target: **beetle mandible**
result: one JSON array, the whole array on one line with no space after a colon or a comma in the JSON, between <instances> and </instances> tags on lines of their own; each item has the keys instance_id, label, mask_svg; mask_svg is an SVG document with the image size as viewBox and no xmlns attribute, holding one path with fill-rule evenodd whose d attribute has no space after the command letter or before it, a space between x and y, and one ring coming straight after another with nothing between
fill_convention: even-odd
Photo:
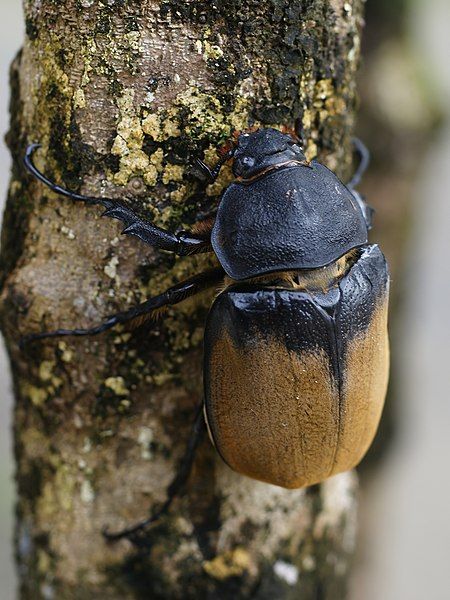
<instances>
[{"instance_id":1,"label":"beetle mandible","mask_svg":"<svg viewBox=\"0 0 450 600\"><path fill-rule=\"evenodd\" d=\"M28 170L52 190L75 201L106 207L103 214L125 223L123 233L137 237L147 244L182 256L202 252L214 252L219 266L187 279L132 309L110 316L104 323L89 329L60 330L27 335L24 342L51 337L95 335L163 307L177 304L207 288L225 284L212 305L206 322L204 342L204 403L197 413L191 439L177 475L168 490L166 502L145 520L116 533L104 532L108 539L133 538L164 513L187 480L204 423L220 456L232 469L249 477L289 489L312 485L358 464L373 440L381 414L388 378L387 312L389 279L385 258L377 245L368 245L372 211L355 189L368 163L368 153L360 141L355 142L361 161L351 181L345 186L334 173L315 160L308 163L297 138L269 127L242 134L213 169L198 161L209 182L214 182L226 160L232 160L233 182L226 188L210 226L174 233L158 228L121 201L72 193L51 181L36 168L31 157L39 145L29 145L24 161Z\"/></svg>"}]
</instances>

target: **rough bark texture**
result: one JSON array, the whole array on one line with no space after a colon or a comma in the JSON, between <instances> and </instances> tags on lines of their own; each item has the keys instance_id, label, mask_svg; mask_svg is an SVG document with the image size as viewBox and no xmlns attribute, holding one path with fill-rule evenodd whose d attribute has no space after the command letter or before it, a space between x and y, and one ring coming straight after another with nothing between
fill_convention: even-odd
<instances>
[{"instance_id":1,"label":"rough bark texture","mask_svg":"<svg viewBox=\"0 0 450 600\"><path fill-rule=\"evenodd\" d=\"M194 411L202 397L201 368L202 325L212 294L182 305L158 325L132 335L117 331L90 340L68 339L37 344L21 355L17 347L18 333L99 323L104 316L131 305L204 267L210 258L178 259L147 247L135 239L119 239L120 225L99 217L100 211L59 198L26 175L20 163L27 143L38 140L43 144L37 164L65 186L91 194L128 198L133 205L149 212L157 224L175 228L191 223L214 206L231 173L226 169L206 195L189 162L198 155L211 164L216 160L216 148L234 132L252 125L292 125L296 117L302 117L304 144L310 158L317 155L342 177L348 174L355 103L355 74L359 57L362 0L153 1L149 0L25 0L27 39L12 68L12 124L8 140L15 162L2 237L2 321L11 356L17 400L15 422L18 493L17 549L23 598L250 598L343 599L355 530L355 478L350 472L309 490L288 491L240 477L223 465L206 439L201 446L185 496L176 501L169 515L148 533L149 549L137 554L127 541L107 546L99 532L106 523L117 528L147 514L149 507L161 502L185 445Z\"/></svg>"}]
</instances>

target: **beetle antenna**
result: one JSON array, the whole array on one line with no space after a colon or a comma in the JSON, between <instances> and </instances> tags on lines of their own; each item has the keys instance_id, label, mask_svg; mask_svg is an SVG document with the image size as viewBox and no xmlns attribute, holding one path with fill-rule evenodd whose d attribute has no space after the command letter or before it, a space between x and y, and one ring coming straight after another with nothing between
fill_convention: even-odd
<instances>
[{"instance_id":1,"label":"beetle antenna","mask_svg":"<svg viewBox=\"0 0 450 600\"><path fill-rule=\"evenodd\" d=\"M301 146L303 145L302 136L302 121L301 117L299 117L295 119L294 126L294 134Z\"/></svg>"},{"instance_id":2,"label":"beetle antenna","mask_svg":"<svg viewBox=\"0 0 450 600\"><path fill-rule=\"evenodd\" d=\"M223 165L231 158L232 158L235 152L235 147L233 147L221 157L216 165L212 169L205 164L204 162L197 158L196 162L203 172L207 177L209 179L208 184L211 184L215 182L218 176Z\"/></svg>"},{"instance_id":3,"label":"beetle antenna","mask_svg":"<svg viewBox=\"0 0 450 600\"><path fill-rule=\"evenodd\" d=\"M358 154L359 158L359 164L351 180L347 183L347 187L351 190L358 186L370 162L370 152L364 144L359 138L353 137L352 142L354 147L354 151Z\"/></svg>"},{"instance_id":4,"label":"beetle antenna","mask_svg":"<svg viewBox=\"0 0 450 600\"><path fill-rule=\"evenodd\" d=\"M32 160L32 156L37 149L41 148L41 144L37 143L33 143L28 146L23 160L24 164L28 171L32 173L37 179L43 183L50 189L56 193L74 200L79 200L92 205L99 204L102 199L97 199L72 192L58 185L49 179L37 169Z\"/></svg>"}]
</instances>

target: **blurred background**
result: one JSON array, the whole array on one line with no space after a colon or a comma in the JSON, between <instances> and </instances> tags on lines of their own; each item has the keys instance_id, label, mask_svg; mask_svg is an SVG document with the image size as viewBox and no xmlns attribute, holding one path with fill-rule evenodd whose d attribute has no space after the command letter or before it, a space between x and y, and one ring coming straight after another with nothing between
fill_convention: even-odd
<instances>
[{"instance_id":1,"label":"blurred background","mask_svg":"<svg viewBox=\"0 0 450 600\"><path fill-rule=\"evenodd\" d=\"M372 239L380 243L390 262L392 276L391 333L393 360L390 391L379 434L361 469L360 531L349 600L447 600L450 596L450 471L450 388L447 370L450 359L450 320L448 316L450 293L450 271L447 257L450 247L450 2L446 0L368 0L366 6L366 28L363 41L363 62L360 74L361 105L357 133L372 151L373 161L361 189L377 212ZM15 600L15 578L12 553L13 503L11 416L12 403L7 358L0 346L0 600ZM0 202L5 200L10 161L3 139L8 126L8 66L20 46L23 34L20 0L0 0Z\"/></svg>"},{"instance_id":2,"label":"blurred background","mask_svg":"<svg viewBox=\"0 0 450 600\"><path fill-rule=\"evenodd\" d=\"M11 380L9 370L8 360L2 339L0 334L0 600L15 600L15 580L12 539L14 508L13 465L11 420L12 403ZM21 45L24 34L22 9L20 0L1 0L0 11L0 208L2 214L6 196L9 177L10 161L10 156L4 141L4 136L8 128L8 119L9 86L8 79L9 65Z\"/></svg>"}]
</instances>

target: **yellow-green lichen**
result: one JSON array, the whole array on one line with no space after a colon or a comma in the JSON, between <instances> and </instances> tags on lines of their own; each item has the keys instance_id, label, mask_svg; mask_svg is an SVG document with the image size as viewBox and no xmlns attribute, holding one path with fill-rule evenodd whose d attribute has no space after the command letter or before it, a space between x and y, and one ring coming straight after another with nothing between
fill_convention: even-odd
<instances>
[{"instance_id":1,"label":"yellow-green lichen","mask_svg":"<svg viewBox=\"0 0 450 600\"><path fill-rule=\"evenodd\" d=\"M58 347L61 352L61 360L66 363L70 363L73 359L73 352L70 348L69 350L66 343L61 341L58 343Z\"/></svg>"},{"instance_id":2,"label":"yellow-green lichen","mask_svg":"<svg viewBox=\"0 0 450 600\"><path fill-rule=\"evenodd\" d=\"M314 95L314 99L312 105L319 117L319 122L323 125L328 118L345 112L346 108L346 104L343 98L339 96L338 90L334 88L333 83L331 79L324 79L318 81L315 86Z\"/></svg>"},{"instance_id":3,"label":"yellow-green lichen","mask_svg":"<svg viewBox=\"0 0 450 600\"><path fill-rule=\"evenodd\" d=\"M21 392L23 396L27 397L31 401L34 406L39 407L43 405L48 398L48 394L47 389L39 388L26 382L21 385Z\"/></svg>"},{"instance_id":4,"label":"yellow-green lichen","mask_svg":"<svg viewBox=\"0 0 450 600\"><path fill-rule=\"evenodd\" d=\"M61 383L60 379L54 376L53 371L56 364L55 361L46 360L41 363L39 367L39 377L42 381L47 382L52 382L55 386L55 382Z\"/></svg>"},{"instance_id":5,"label":"yellow-green lichen","mask_svg":"<svg viewBox=\"0 0 450 600\"><path fill-rule=\"evenodd\" d=\"M94 39L90 39L83 47L82 51L83 67L83 73L81 79L81 86L82 88L88 84L91 80L90 75L93 69L92 64L92 57L96 55L97 51L97 46Z\"/></svg>"},{"instance_id":6,"label":"yellow-green lichen","mask_svg":"<svg viewBox=\"0 0 450 600\"><path fill-rule=\"evenodd\" d=\"M104 268L104 272L108 277L112 279L116 279L117 277L117 267L119 263L119 259L117 256L113 256L108 263Z\"/></svg>"},{"instance_id":7,"label":"yellow-green lichen","mask_svg":"<svg viewBox=\"0 0 450 600\"><path fill-rule=\"evenodd\" d=\"M318 153L318 149L316 143L311 139L309 139L305 148L304 149L304 153L308 161L312 160L316 157Z\"/></svg>"},{"instance_id":8,"label":"yellow-green lichen","mask_svg":"<svg viewBox=\"0 0 450 600\"><path fill-rule=\"evenodd\" d=\"M73 104L75 109L81 109L86 107L86 102L85 95L83 89L79 88L75 91L73 98Z\"/></svg>"},{"instance_id":9,"label":"yellow-green lichen","mask_svg":"<svg viewBox=\"0 0 450 600\"><path fill-rule=\"evenodd\" d=\"M105 387L110 389L118 396L128 396L130 393L125 384L124 378L119 376L117 377L111 377L107 378L104 382Z\"/></svg>"},{"instance_id":10,"label":"yellow-green lichen","mask_svg":"<svg viewBox=\"0 0 450 600\"><path fill-rule=\"evenodd\" d=\"M163 141L161 125L161 115L157 113L151 113L146 116L142 122L142 129L144 133L148 135L153 139L157 141Z\"/></svg>"},{"instance_id":11,"label":"yellow-green lichen","mask_svg":"<svg viewBox=\"0 0 450 600\"><path fill-rule=\"evenodd\" d=\"M113 181L119 185L126 185L131 177L135 175L145 175L148 170L149 164L149 158L142 149L144 138L144 133L142 129L140 118L135 113L134 103L135 91L132 89L125 89L122 96L117 100L120 116L119 122L117 126L117 134L110 152L120 158L120 167L118 172L114 174Z\"/></svg>"},{"instance_id":12,"label":"yellow-green lichen","mask_svg":"<svg viewBox=\"0 0 450 600\"><path fill-rule=\"evenodd\" d=\"M157 386L162 386L168 383L173 379L173 375L169 373L161 373L154 375L152 378L153 383Z\"/></svg>"},{"instance_id":13,"label":"yellow-green lichen","mask_svg":"<svg viewBox=\"0 0 450 600\"><path fill-rule=\"evenodd\" d=\"M197 87L191 87L177 96L176 102L180 107L184 107L188 112L184 130L186 134L194 136L199 140L207 136L222 137L226 137L230 135L230 126L226 121L219 101L214 95L199 91Z\"/></svg>"},{"instance_id":14,"label":"yellow-green lichen","mask_svg":"<svg viewBox=\"0 0 450 600\"><path fill-rule=\"evenodd\" d=\"M304 151L308 160L311 160L317 156L320 133L327 126L327 122L331 119L344 118L347 112L347 103L345 98L347 91L344 84L337 88L335 83L331 78L327 78L316 80L311 62L306 61L305 65L305 69L300 80L300 95L303 105L302 126L304 137L305 146ZM329 164L330 168L337 166Z\"/></svg>"},{"instance_id":15,"label":"yellow-green lichen","mask_svg":"<svg viewBox=\"0 0 450 600\"><path fill-rule=\"evenodd\" d=\"M173 107L167 110L160 109L156 112L145 113L143 118L138 116L134 105L135 95L133 89L125 89L117 103L120 115L116 135L111 152L120 159L118 172L113 175L113 182L119 185L126 185L132 176L141 176L148 187L155 186L161 173L163 184L182 181L185 169L180 165L170 164L163 168L164 153L160 147L149 157L143 150L145 135L158 142L180 135L181 116L183 113L183 133L201 140L203 137L228 138L234 130L244 129L248 124L249 98L238 98L234 111L225 117L221 109L220 102L214 95L199 91L197 87L190 87L177 96ZM178 192L173 199L178 202L185 196ZM216 183L213 190L209 190L210 195L215 193L220 183Z\"/></svg>"},{"instance_id":16,"label":"yellow-green lichen","mask_svg":"<svg viewBox=\"0 0 450 600\"><path fill-rule=\"evenodd\" d=\"M128 33L122 38L126 41L126 44L129 48L135 52L139 52L142 48L141 47L141 36L139 31L132 31Z\"/></svg>"},{"instance_id":17,"label":"yellow-green lichen","mask_svg":"<svg viewBox=\"0 0 450 600\"><path fill-rule=\"evenodd\" d=\"M212 560L203 562L203 567L205 571L209 576L221 581L232 577L240 577L251 568L252 563L250 553L245 549L241 547L238 547L233 550L224 553L217 556Z\"/></svg>"},{"instance_id":18,"label":"yellow-green lichen","mask_svg":"<svg viewBox=\"0 0 450 600\"><path fill-rule=\"evenodd\" d=\"M172 109L167 110L167 115L163 123L162 132L163 130L164 139L171 137L176 137L180 135L181 131L179 127L179 123L177 120L178 115L175 114L177 113Z\"/></svg>"},{"instance_id":19,"label":"yellow-green lichen","mask_svg":"<svg viewBox=\"0 0 450 600\"><path fill-rule=\"evenodd\" d=\"M132 334L128 332L129 333L122 333L118 335L114 338L113 343L118 345L119 344L123 344L127 342L131 339L132 335Z\"/></svg>"},{"instance_id":20,"label":"yellow-green lichen","mask_svg":"<svg viewBox=\"0 0 450 600\"><path fill-rule=\"evenodd\" d=\"M177 186L177 189L170 193L170 197L172 201L172 202L177 203L181 202L186 198L187 198L189 194L188 193L189 187L185 184Z\"/></svg>"},{"instance_id":21,"label":"yellow-green lichen","mask_svg":"<svg viewBox=\"0 0 450 600\"><path fill-rule=\"evenodd\" d=\"M60 513L61 510L71 511L74 495L77 485L77 478L68 464L61 464L56 467L56 472L53 478L46 481L43 487L41 495L38 500L38 504L37 513L44 517L51 519Z\"/></svg>"},{"instance_id":22,"label":"yellow-green lichen","mask_svg":"<svg viewBox=\"0 0 450 600\"><path fill-rule=\"evenodd\" d=\"M142 122L142 128L144 132L154 140L160 142L167 140L170 137L176 137L180 135L179 114L175 108L171 108L166 110L160 109L155 113L150 113L145 116Z\"/></svg>"},{"instance_id":23,"label":"yellow-green lichen","mask_svg":"<svg viewBox=\"0 0 450 600\"><path fill-rule=\"evenodd\" d=\"M33 123L39 123L40 140L43 146L48 145L50 136L52 132L52 121L56 116L67 132L70 125L73 94L68 75L62 69L57 59L58 53L64 51L60 38L49 31L47 41L41 44L39 58L41 77L36 78L32 90L33 102ZM57 135L61 135L61 127L58 127ZM52 100L54 104L54 108L58 111L52 109Z\"/></svg>"},{"instance_id":24,"label":"yellow-green lichen","mask_svg":"<svg viewBox=\"0 0 450 600\"><path fill-rule=\"evenodd\" d=\"M43 574L47 574L49 571L51 563L51 558L49 554L42 549L40 547L37 551L37 569L39 573Z\"/></svg>"},{"instance_id":25,"label":"yellow-green lichen","mask_svg":"<svg viewBox=\"0 0 450 600\"><path fill-rule=\"evenodd\" d=\"M164 184L168 184L170 182L177 182L183 179L184 168L180 165L170 164L170 163L166 165L163 173L162 180Z\"/></svg>"},{"instance_id":26,"label":"yellow-green lichen","mask_svg":"<svg viewBox=\"0 0 450 600\"><path fill-rule=\"evenodd\" d=\"M251 111L251 95L242 90L241 94L238 97L233 111L227 118L230 125L230 132L245 130L248 126L249 118ZM256 119L253 124L256 128L261 124Z\"/></svg>"},{"instance_id":27,"label":"yellow-green lichen","mask_svg":"<svg viewBox=\"0 0 450 600\"><path fill-rule=\"evenodd\" d=\"M154 166L158 172L161 172L163 167L162 168L163 162L164 154L162 149L161 148L157 150L150 156L150 164Z\"/></svg>"},{"instance_id":28,"label":"yellow-green lichen","mask_svg":"<svg viewBox=\"0 0 450 600\"><path fill-rule=\"evenodd\" d=\"M54 361L44 361L40 364L39 371L39 376L42 381L50 381L52 376L52 371L55 365Z\"/></svg>"},{"instance_id":29,"label":"yellow-green lichen","mask_svg":"<svg viewBox=\"0 0 450 600\"><path fill-rule=\"evenodd\" d=\"M216 60L222 57L224 54L223 50L218 45L212 44L208 41L204 39L202 46L202 52L204 60Z\"/></svg>"}]
</instances>

